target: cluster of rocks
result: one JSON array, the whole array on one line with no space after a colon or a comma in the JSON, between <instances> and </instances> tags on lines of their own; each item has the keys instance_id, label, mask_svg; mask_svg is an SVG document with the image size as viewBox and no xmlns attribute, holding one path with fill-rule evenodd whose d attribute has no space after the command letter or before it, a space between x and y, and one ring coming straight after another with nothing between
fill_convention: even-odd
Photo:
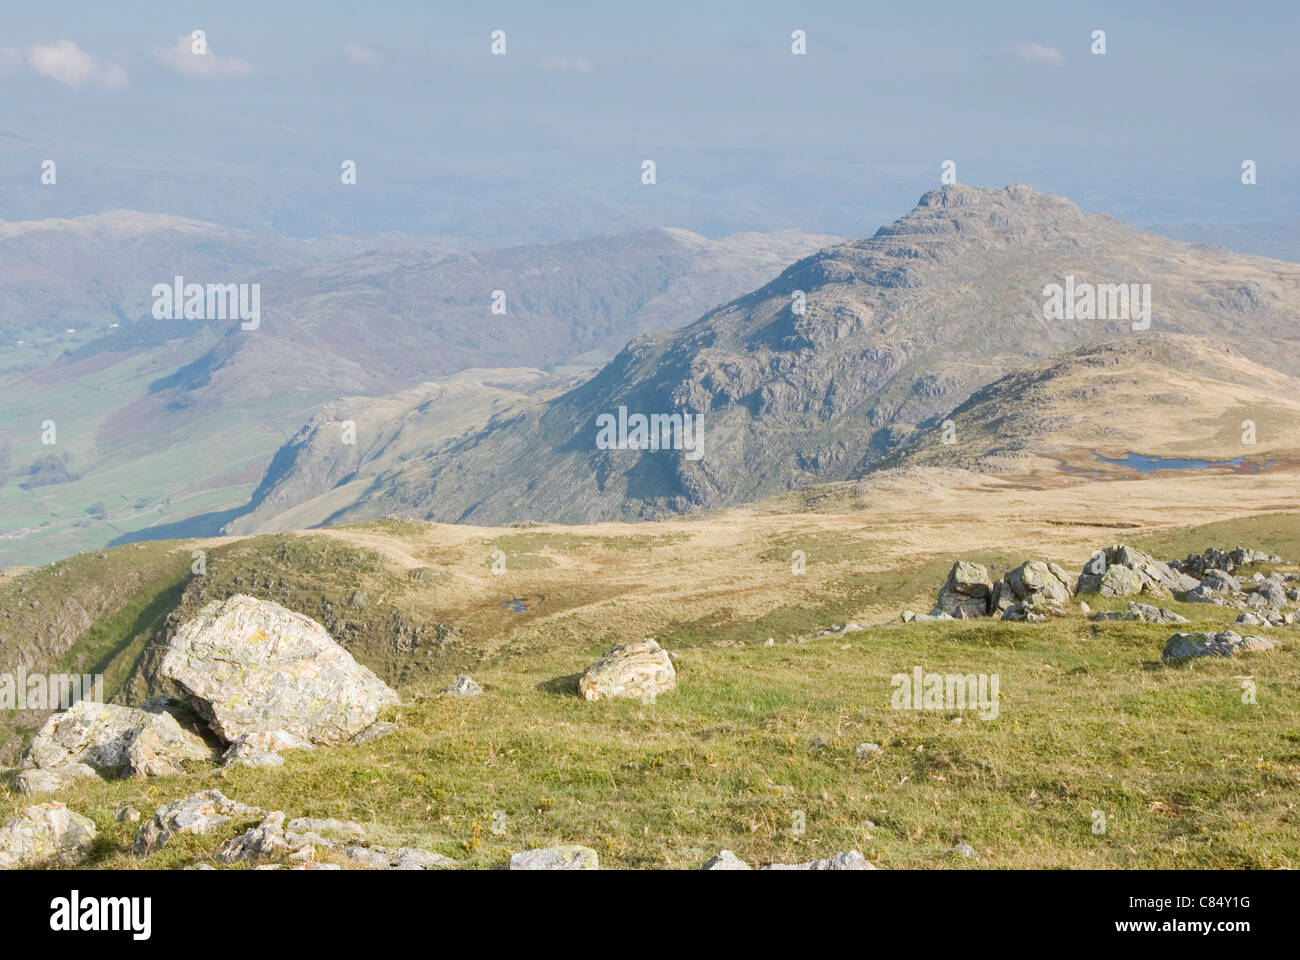
<instances>
[{"instance_id":1,"label":"cluster of rocks","mask_svg":"<svg viewBox=\"0 0 1300 960\"><path fill-rule=\"evenodd\" d=\"M188 763L222 758L225 764L281 765L280 751L369 740L395 729L392 724L375 723L379 711L400 701L396 693L334 641L319 623L274 603L242 594L208 604L170 640L158 670L161 676L176 682L188 696L182 705L155 698L136 707L80 701L69 710L49 717L24 755L13 786L24 793L59 790L85 777L155 776L181 774Z\"/></svg>"},{"instance_id":2,"label":"cluster of rocks","mask_svg":"<svg viewBox=\"0 0 1300 960\"><path fill-rule=\"evenodd\" d=\"M1300 588L1292 585L1300 575L1275 573L1266 576L1257 572L1247 582L1257 588L1251 593L1228 570L1255 562L1281 562L1278 557L1240 546L1230 551L1214 548L1169 564L1123 543L1097 550L1072 586L1067 572L1056 563L1030 559L993 582L985 565L965 560L955 562L940 590L935 605L928 616L905 611L899 620L909 622L999 616L1003 619L1033 622L1064 614L1070 597L1093 593L1112 599L1146 594L1235 607L1247 612L1237 622L1253 626L1274 626L1295 623L1295 614L1288 609L1289 603L1300 602ZM1179 623L1187 620L1167 608L1131 601L1128 610L1096 613L1093 620L1133 620L1155 623Z\"/></svg>"},{"instance_id":3,"label":"cluster of rocks","mask_svg":"<svg viewBox=\"0 0 1300 960\"><path fill-rule=\"evenodd\" d=\"M1173 561L1169 564L1174 569L1199 576L1210 570L1221 570L1229 573L1238 567L1254 563L1281 563L1281 557L1261 551L1238 546L1232 550L1210 547L1200 554L1189 554L1183 561Z\"/></svg>"},{"instance_id":4,"label":"cluster of rocks","mask_svg":"<svg viewBox=\"0 0 1300 960\"><path fill-rule=\"evenodd\" d=\"M454 860L430 851L406 847L391 848L367 842L365 828L355 822L332 819L299 818L288 820L284 811L266 811L228 798L218 790L208 790L162 805L137 833L132 853L141 858L150 856L177 836L209 834L239 820L258 820L257 824L225 843L214 857L219 863L257 865L269 859L297 862L291 869L341 869L345 868L423 870L457 866ZM260 869L279 868L283 863L261 864ZM324 862L327 854L342 862Z\"/></svg>"},{"instance_id":5,"label":"cluster of rocks","mask_svg":"<svg viewBox=\"0 0 1300 960\"><path fill-rule=\"evenodd\" d=\"M939 593L936 604L926 619L963 619L996 615L1011 621L1041 621L1052 615L1064 615L1064 605L1073 594L1068 573L1057 564L1039 560L1030 560L1009 571L999 581L993 582L986 567L982 564L959 560L953 566ZM912 616L911 620L924 618Z\"/></svg>"}]
</instances>

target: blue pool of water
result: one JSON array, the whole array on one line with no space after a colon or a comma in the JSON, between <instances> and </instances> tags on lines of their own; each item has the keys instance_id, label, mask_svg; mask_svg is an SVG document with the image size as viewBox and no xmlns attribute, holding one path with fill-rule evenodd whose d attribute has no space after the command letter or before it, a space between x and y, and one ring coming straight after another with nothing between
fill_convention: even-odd
<instances>
[{"instance_id":1,"label":"blue pool of water","mask_svg":"<svg viewBox=\"0 0 1300 960\"><path fill-rule=\"evenodd\" d=\"M1246 458L1241 457L1228 461L1217 462L1205 460L1166 458L1132 453L1128 453L1124 459L1114 459L1096 455L1099 461L1132 468L1143 474L1166 469L1202 469L1214 467L1235 467L1247 463Z\"/></svg>"}]
</instances>

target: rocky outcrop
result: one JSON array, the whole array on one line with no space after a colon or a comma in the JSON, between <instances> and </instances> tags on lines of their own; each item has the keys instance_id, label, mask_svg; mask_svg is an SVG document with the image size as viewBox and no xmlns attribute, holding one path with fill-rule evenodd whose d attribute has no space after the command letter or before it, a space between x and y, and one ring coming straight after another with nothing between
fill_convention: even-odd
<instances>
[{"instance_id":1,"label":"rocky outcrop","mask_svg":"<svg viewBox=\"0 0 1300 960\"><path fill-rule=\"evenodd\" d=\"M194 707L223 741L231 744L248 735L283 737L314 744L343 744L374 723L379 711L398 702L396 693L334 641L320 624L275 603L237 594L226 600L211 602L173 636L160 665L160 674L186 689Z\"/></svg>"},{"instance_id":2,"label":"rocky outcrop","mask_svg":"<svg viewBox=\"0 0 1300 960\"><path fill-rule=\"evenodd\" d=\"M96 836L94 824L87 818L71 811L61 803L51 802L28 807L19 815L7 821L0 829L0 870L46 866L73 867L88 856Z\"/></svg>"},{"instance_id":3,"label":"rocky outcrop","mask_svg":"<svg viewBox=\"0 0 1300 960\"><path fill-rule=\"evenodd\" d=\"M989 612L993 585L986 567L974 562L960 560L955 562L939 592L936 603L930 615L935 616L946 614L958 619L986 616Z\"/></svg>"},{"instance_id":4,"label":"rocky outcrop","mask_svg":"<svg viewBox=\"0 0 1300 960\"><path fill-rule=\"evenodd\" d=\"M1268 652L1277 646L1273 641L1255 636L1242 637L1233 631L1229 630L1217 634L1201 633L1176 633L1167 640L1162 653L1162 661L1168 663L1206 656L1233 657L1243 653Z\"/></svg>"},{"instance_id":5,"label":"rocky outcrop","mask_svg":"<svg viewBox=\"0 0 1300 960\"><path fill-rule=\"evenodd\" d=\"M595 851L588 847L577 845L566 845L526 851L512 855L509 862L509 870L598 870L598 857Z\"/></svg>"},{"instance_id":6,"label":"rocky outcrop","mask_svg":"<svg viewBox=\"0 0 1300 960\"><path fill-rule=\"evenodd\" d=\"M76 777L75 765L85 765L106 777L177 775L184 772L184 763L212 760L213 750L200 736L183 728L172 714L164 710L152 711L82 700L64 712L51 716L36 735L23 759L23 766L45 770L74 766L66 775Z\"/></svg>"},{"instance_id":7,"label":"rocky outcrop","mask_svg":"<svg viewBox=\"0 0 1300 960\"><path fill-rule=\"evenodd\" d=\"M613 647L603 657L584 672L578 683L580 696L590 701L614 698L652 699L676 688L676 674L669 655L653 640L647 639Z\"/></svg>"},{"instance_id":8,"label":"rocky outcrop","mask_svg":"<svg viewBox=\"0 0 1300 960\"><path fill-rule=\"evenodd\" d=\"M814 871L833 870L874 870L878 869L863 857L861 853L855 850L845 851L829 858L796 864L771 864L762 868L764 870L810 870Z\"/></svg>"},{"instance_id":9,"label":"rocky outcrop","mask_svg":"<svg viewBox=\"0 0 1300 960\"><path fill-rule=\"evenodd\" d=\"M1077 593L1100 593L1104 596L1117 597L1131 596L1145 591L1162 595L1171 594L1182 594L1197 588L1200 584L1194 577L1178 571L1148 554L1126 545L1120 544L1100 550L1088 561L1078 580Z\"/></svg>"}]
</instances>

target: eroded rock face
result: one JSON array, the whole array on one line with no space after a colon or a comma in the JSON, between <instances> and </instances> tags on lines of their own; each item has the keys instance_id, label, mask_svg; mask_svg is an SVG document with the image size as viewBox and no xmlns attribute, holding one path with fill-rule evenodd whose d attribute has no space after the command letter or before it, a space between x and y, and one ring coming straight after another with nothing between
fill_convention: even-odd
<instances>
[{"instance_id":1,"label":"eroded rock face","mask_svg":"<svg viewBox=\"0 0 1300 960\"><path fill-rule=\"evenodd\" d=\"M70 868L82 861L90 851L96 836L96 829L89 819L73 812L57 801L28 807L19 815L7 821L0 829L0 869L12 869L53 865Z\"/></svg>"},{"instance_id":2,"label":"eroded rock face","mask_svg":"<svg viewBox=\"0 0 1300 960\"><path fill-rule=\"evenodd\" d=\"M669 655L653 640L648 639L613 647L584 673L579 682L579 693L585 699L591 701L613 698L627 698L650 699L674 690L676 686L676 674Z\"/></svg>"},{"instance_id":3,"label":"eroded rock face","mask_svg":"<svg viewBox=\"0 0 1300 960\"><path fill-rule=\"evenodd\" d=\"M261 809L232 800L217 790L202 791L159 807L152 818L141 827L137 834L134 846L135 856L147 856L163 846L175 835L208 833L234 820L260 818L265 814Z\"/></svg>"},{"instance_id":4,"label":"eroded rock face","mask_svg":"<svg viewBox=\"0 0 1300 960\"><path fill-rule=\"evenodd\" d=\"M988 615L993 587L987 568L981 564L960 560L955 562L939 592L935 607L931 610L931 616L945 614L961 619Z\"/></svg>"},{"instance_id":5,"label":"eroded rock face","mask_svg":"<svg viewBox=\"0 0 1300 960\"><path fill-rule=\"evenodd\" d=\"M591 870L598 869L598 857L595 851L588 847L577 845L564 845L554 847L537 849L514 854L509 861L509 870Z\"/></svg>"},{"instance_id":6,"label":"eroded rock face","mask_svg":"<svg viewBox=\"0 0 1300 960\"><path fill-rule=\"evenodd\" d=\"M855 850L849 850L825 859L796 864L771 864L762 868L764 870L811 870L815 871L830 870L874 870L878 869L863 857L861 853Z\"/></svg>"},{"instance_id":7,"label":"eroded rock face","mask_svg":"<svg viewBox=\"0 0 1300 960\"><path fill-rule=\"evenodd\" d=\"M1243 653L1266 652L1278 646L1273 641L1255 636L1242 637L1229 629L1218 634L1198 633L1176 633L1168 639L1162 653L1162 661L1169 663L1205 656L1234 657Z\"/></svg>"},{"instance_id":8,"label":"eroded rock face","mask_svg":"<svg viewBox=\"0 0 1300 960\"><path fill-rule=\"evenodd\" d=\"M212 750L202 738L183 728L172 714L82 700L76 703L69 710L49 717L33 740L24 758L24 765L49 770L72 764L84 764L104 776L136 775L181 775L184 762L212 760Z\"/></svg>"},{"instance_id":9,"label":"eroded rock face","mask_svg":"<svg viewBox=\"0 0 1300 960\"><path fill-rule=\"evenodd\" d=\"M191 695L193 704L223 741L231 744L246 735L282 735L315 744L343 744L375 722L378 711L399 702L396 693L333 640L319 623L276 604L243 594L210 603L175 634L162 660L159 673L181 685Z\"/></svg>"}]
</instances>

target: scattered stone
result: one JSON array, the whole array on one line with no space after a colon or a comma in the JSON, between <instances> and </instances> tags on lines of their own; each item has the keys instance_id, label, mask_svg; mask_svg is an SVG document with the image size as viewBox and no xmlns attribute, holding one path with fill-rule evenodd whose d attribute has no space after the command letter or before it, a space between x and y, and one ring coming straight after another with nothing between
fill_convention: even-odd
<instances>
[{"instance_id":1,"label":"scattered stone","mask_svg":"<svg viewBox=\"0 0 1300 960\"><path fill-rule=\"evenodd\" d=\"M236 819L250 819L263 817L264 811L232 800L216 789L197 793L158 808L151 819L140 828L134 844L134 855L141 857L148 856L163 846L175 835L208 833Z\"/></svg>"},{"instance_id":2,"label":"scattered stone","mask_svg":"<svg viewBox=\"0 0 1300 960\"><path fill-rule=\"evenodd\" d=\"M328 841L335 842L364 838L365 830L361 825L350 821L342 821L331 818L295 818L287 823L287 831L300 834L314 834Z\"/></svg>"},{"instance_id":3,"label":"scattered stone","mask_svg":"<svg viewBox=\"0 0 1300 960\"><path fill-rule=\"evenodd\" d=\"M352 738L351 744L358 745L373 741L390 735L398 730L397 724L386 721L378 721L363 730Z\"/></svg>"},{"instance_id":4,"label":"scattered stone","mask_svg":"<svg viewBox=\"0 0 1300 960\"><path fill-rule=\"evenodd\" d=\"M406 871L440 869L457 866L456 861L434 852L407 847L397 848L348 846L343 853L349 860L369 869Z\"/></svg>"},{"instance_id":5,"label":"scattered stone","mask_svg":"<svg viewBox=\"0 0 1300 960\"><path fill-rule=\"evenodd\" d=\"M87 818L75 813L57 801L27 807L20 815L7 821L0 829L0 869L13 869L52 865L70 867L77 865L88 855L96 836L94 824Z\"/></svg>"},{"instance_id":6,"label":"scattered stone","mask_svg":"<svg viewBox=\"0 0 1300 960\"><path fill-rule=\"evenodd\" d=\"M19 771L12 779L12 788L17 793L27 795L58 792L71 788L80 780L97 777L96 771L84 763L74 762L47 769L38 768Z\"/></svg>"},{"instance_id":7,"label":"scattered stone","mask_svg":"<svg viewBox=\"0 0 1300 960\"><path fill-rule=\"evenodd\" d=\"M811 870L815 871L830 870L874 870L878 869L864 858L862 854L855 850L840 853L826 859L817 860L796 864L771 864L761 868L765 870Z\"/></svg>"},{"instance_id":8,"label":"scattered stone","mask_svg":"<svg viewBox=\"0 0 1300 960\"><path fill-rule=\"evenodd\" d=\"M512 855L509 862L509 870L591 870L598 869L598 858L596 852L590 848L578 845L563 845L553 847L530 850Z\"/></svg>"},{"instance_id":9,"label":"scattered stone","mask_svg":"<svg viewBox=\"0 0 1300 960\"><path fill-rule=\"evenodd\" d=\"M250 862L277 854L291 852L283 827L285 814L277 810L266 815L260 824L228 842L217 855L217 859L224 863Z\"/></svg>"},{"instance_id":10,"label":"scattered stone","mask_svg":"<svg viewBox=\"0 0 1300 960\"><path fill-rule=\"evenodd\" d=\"M724 849L704 863L701 869L710 871L717 870L753 870L750 866L729 850Z\"/></svg>"},{"instance_id":11,"label":"scattered stone","mask_svg":"<svg viewBox=\"0 0 1300 960\"><path fill-rule=\"evenodd\" d=\"M396 693L334 641L319 623L276 604L244 594L209 603L175 633L162 660L159 673L186 688L196 709L224 742L232 743L245 734L285 734L309 743L334 744L346 742L373 723L380 709L399 703Z\"/></svg>"},{"instance_id":12,"label":"scattered stone","mask_svg":"<svg viewBox=\"0 0 1300 960\"><path fill-rule=\"evenodd\" d=\"M1198 633L1185 634L1177 632L1166 641L1161 660L1167 663L1205 656L1234 657L1242 653L1265 652L1273 649L1278 645L1269 639L1253 636L1243 637L1228 629L1218 634Z\"/></svg>"},{"instance_id":13,"label":"scattered stone","mask_svg":"<svg viewBox=\"0 0 1300 960\"><path fill-rule=\"evenodd\" d=\"M104 776L134 775L141 776L178 775L184 773L183 763L212 760L212 750L202 738L182 727L171 713L82 700L66 711L50 716L35 736L24 757L24 766L51 769L70 764L85 764Z\"/></svg>"},{"instance_id":14,"label":"scattered stone","mask_svg":"<svg viewBox=\"0 0 1300 960\"><path fill-rule=\"evenodd\" d=\"M1089 604L1085 601L1079 601L1079 608L1081 612L1085 615L1091 614L1091 609Z\"/></svg>"},{"instance_id":15,"label":"scattered stone","mask_svg":"<svg viewBox=\"0 0 1300 960\"><path fill-rule=\"evenodd\" d=\"M949 852L954 855L967 859L977 858L977 853L971 846L964 842L958 842Z\"/></svg>"},{"instance_id":16,"label":"scattered stone","mask_svg":"<svg viewBox=\"0 0 1300 960\"><path fill-rule=\"evenodd\" d=\"M858 759L863 760L882 754L885 751L877 744L868 742L857 745L855 752Z\"/></svg>"},{"instance_id":17,"label":"scattered stone","mask_svg":"<svg viewBox=\"0 0 1300 960\"><path fill-rule=\"evenodd\" d=\"M592 701L610 698L651 698L672 691L676 686L676 674L668 653L654 640L647 639L613 647L598 661L586 670L579 681L579 693L584 699Z\"/></svg>"},{"instance_id":18,"label":"scattered stone","mask_svg":"<svg viewBox=\"0 0 1300 960\"><path fill-rule=\"evenodd\" d=\"M818 636L826 636L835 635L847 632L858 632L866 629L865 625L860 623L853 622L845 624L832 626L819 632Z\"/></svg>"},{"instance_id":19,"label":"scattered stone","mask_svg":"<svg viewBox=\"0 0 1300 960\"><path fill-rule=\"evenodd\" d=\"M456 676L454 681L446 688L444 692L458 696L476 696L482 694L482 689L480 685L470 677L466 675Z\"/></svg>"},{"instance_id":20,"label":"scattered stone","mask_svg":"<svg viewBox=\"0 0 1300 960\"><path fill-rule=\"evenodd\" d=\"M1126 611L1100 611L1092 615L1091 620L1096 621L1115 620L1144 622L1162 624L1181 623L1188 622L1186 618L1169 609L1133 601L1129 601Z\"/></svg>"}]
</instances>

